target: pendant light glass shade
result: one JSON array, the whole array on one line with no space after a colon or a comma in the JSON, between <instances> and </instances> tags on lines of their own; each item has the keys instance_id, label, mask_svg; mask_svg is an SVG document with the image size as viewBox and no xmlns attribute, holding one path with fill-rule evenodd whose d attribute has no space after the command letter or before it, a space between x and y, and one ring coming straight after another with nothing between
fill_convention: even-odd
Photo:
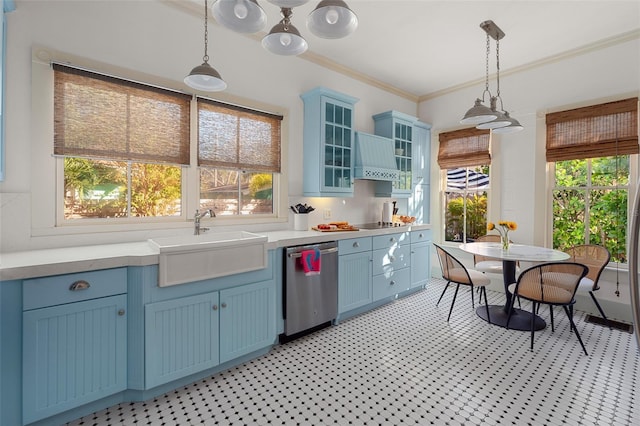
<instances>
[{"instance_id":1,"label":"pendant light glass shade","mask_svg":"<svg viewBox=\"0 0 640 426\"><path fill-rule=\"evenodd\" d=\"M274 54L290 56L291 55L298 55L304 53L308 47L306 40L302 37L296 27L292 25L290 21L292 14L292 9L284 7L280 9L283 18L278 24L273 27L268 35L263 38L262 43L263 47Z\"/></svg>"},{"instance_id":2,"label":"pendant light glass shade","mask_svg":"<svg viewBox=\"0 0 640 426\"><path fill-rule=\"evenodd\" d=\"M217 22L223 26L239 33L254 33L262 30L266 27L267 17L263 9L259 6L256 0L217 0L212 7L212 12Z\"/></svg>"},{"instance_id":3,"label":"pendant light glass shade","mask_svg":"<svg viewBox=\"0 0 640 426\"><path fill-rule=\"evenodd\" d=\"M204 62L204 63L193 68L189 75L184 80L185 84L194 89L205 91L221 91L226 89L227 85L216 70L207 63L209 62Z\"/></svg>"},{"instance_id":4,"label":"pendant light glass shade","mask_svg":"<svg viewBox=\"0 0 640 426\"><path fill-rule=\"evenodd\" d=\"M307 25L310 31L316 36L327 39L334 39L346 37L357 29L358 23L357 17L344 1L340 0L322 0L317 6L309 15L307 19Z\"/></svg>"},{"instance_id":5,"label":"pendant light glass shade","mask_svg":"<svg viewBox=\"0 0 640 426\"><path fill-rule=\"evenodd\" d=\"M209 57L207 52L208 48L208 2L205 0L204 39L204 50L203 63L193 68L189 74L184 79L185 84L194 89L205 91L221 91L226 89L227 85L216 70L208 63Z\"/></svg>"},{"instance_id":6,"label":"pendant light glass shade","mask_svg":"<svg viewBox=\"0 0 640 426\"><path fill-rule=\"evenodd\" d=\"M482 104L482 101L478 98L477 98L473 107L469 109L463 118L460 122L462 124L477 124L496 119L498 115L488 107Z\"/></svg>"},{"instance_id":7,"label":"pendant light glass shade","mask_svg":"<svg viewBox=\"0 0 640 426\"><path fill-rule=\"evenodd\" d=\"M523 130L523 126L515 119L509 116L509 113L505 110L504 114L507 119L510 120L510 124L506 126L498 128L491 130L495 133L512 133Z\"/></svg>"}]
</instances>

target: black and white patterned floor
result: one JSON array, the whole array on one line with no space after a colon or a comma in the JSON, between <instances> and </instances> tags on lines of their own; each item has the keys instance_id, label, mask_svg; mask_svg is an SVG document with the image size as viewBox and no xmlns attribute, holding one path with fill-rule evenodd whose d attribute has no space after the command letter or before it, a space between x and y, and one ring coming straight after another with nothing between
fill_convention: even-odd
<instances>
[{"instance_id":1,"label":"black and white patterned floor","mask_svg":"<svg viewBox=\"0 0 640 426\"><path fill-rule=\"evenodd\" d=\"M640 397L635 393L640 384L640 357L633 334L585 322L582 312L576 312L575 319L589 355L585 356L575 336L569 332L568 321L560 309L555 312L555 333L548 327L535 335L534 352L529 351L530 334L489 325L474 313L467 289L459 292L450 323L446 320L453 291L449 290L437 308L435 303L445 283L434 279L425 290L295 341L276 347L263 357L146 402L120 404L74 421L68 425L329 425L397 425L401 424L472 425L518 424L523 425L640 425ZM503 294L488 292L490 305L503 303ZM543 307L540 314L548 320L548 308Z\"/></svg>"}]
</instances>

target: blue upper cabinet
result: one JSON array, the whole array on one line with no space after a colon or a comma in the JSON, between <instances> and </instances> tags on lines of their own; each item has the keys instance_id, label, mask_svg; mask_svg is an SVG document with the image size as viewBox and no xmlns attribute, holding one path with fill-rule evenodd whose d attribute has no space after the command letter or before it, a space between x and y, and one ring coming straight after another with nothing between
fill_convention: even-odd
<instances>
[{"instance_id":1,"label":"blue upper cabinet","mask_svg":"<svg viewBox=\"0 0 640 426\"><path fill-rule=\"evenodd\" d=\"M412 194L413 178L413 165L415 153L415 135L414 126L418 119L406 114L395 111L388 111L373 116L375 124L375 134L389 138L394 139L395 156L396 164L400 174L399 180L392 182L390 193L386 194L377 189L375 195L382 196L390 196L403 198L407 198Z\"/></svg>"},{"instance_id":2,"label":"blue upper cabinet","mask_svg":"<svg viewBox=\"0 0 640 426\"><path fill-rule=\"evenodd\" d=\"M344 197L353 195L354 131L353 127L354 113L354 106L358 99L323 87L319 87L301 95L304 105L304 117L303 192L305 196L325 196Z\"/></svg>"},{"instance_id":3,"label":"blue upper cabinet","mask_svg":"<svg viewBox=\"0 0 640 426\"><path fill-rule=\"evenodd\" d=\"M430 161L431 139L431 125L418 121L414 124L413 139L413 162L412 166L413 172L413 184L417 185L430 184Z\"/></svg>"}]
</instances>

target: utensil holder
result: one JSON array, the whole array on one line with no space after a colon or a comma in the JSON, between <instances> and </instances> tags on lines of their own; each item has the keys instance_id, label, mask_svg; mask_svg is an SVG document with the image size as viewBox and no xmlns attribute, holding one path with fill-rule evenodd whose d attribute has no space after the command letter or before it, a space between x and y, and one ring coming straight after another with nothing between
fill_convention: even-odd
<instances>
[{"instance_id":1,"label":"utensil holder","mask_svg":"<svg viewBox=\"0 0 640 426\"><path fill-rule=\"evenodd\" d=\"M308 214L294 214L294 230L296 230L303 231L308 230Z\"/></svg>"}]
</instances>

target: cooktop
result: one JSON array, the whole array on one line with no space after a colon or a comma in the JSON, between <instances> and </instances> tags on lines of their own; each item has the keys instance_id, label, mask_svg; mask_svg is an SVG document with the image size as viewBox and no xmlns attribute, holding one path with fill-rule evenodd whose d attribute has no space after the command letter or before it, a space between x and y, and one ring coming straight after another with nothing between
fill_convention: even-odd
<instances>
[{"instance_id":1,"label":"cooktop","mask_svg":"<svg viewBox=\"0 0 640 426\"><path fill-rule=\"evenodd\" d=\"M372 223L368 223L357 225L353 225L356 227L360 229L364 229L373 230L378 229L395 228L399 228L407 225L405 225L398 223L388 223L378 222L374 222Z\"/></svg>"}]
</instances>

